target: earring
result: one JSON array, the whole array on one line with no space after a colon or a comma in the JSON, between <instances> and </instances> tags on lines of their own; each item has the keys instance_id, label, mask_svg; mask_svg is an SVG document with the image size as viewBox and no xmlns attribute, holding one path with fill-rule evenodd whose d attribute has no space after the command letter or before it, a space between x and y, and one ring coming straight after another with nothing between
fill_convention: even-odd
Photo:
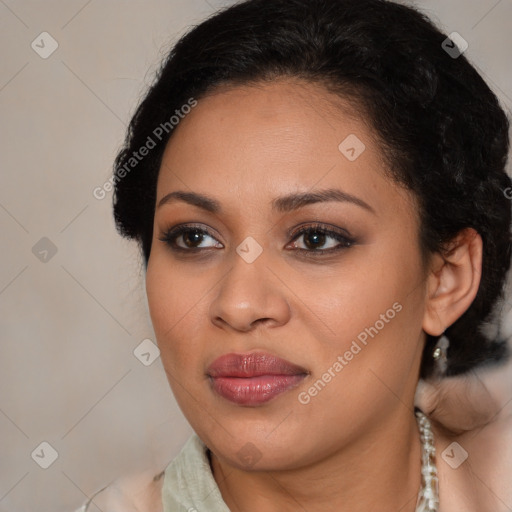
<instances>
[{"instance_id":1,"label":"earring","mask_svg":"<svg viewBox=\"0 0 512 512\"><path fill-rule=\"evenodd\" d=\"M447 366L447 350L450 344L448 339L443 332L443 335L439 338L434 350L432 356L435 361L435 368L436 374L440 377L444 376L446 372Z\"/></svg>"}]
</instances>

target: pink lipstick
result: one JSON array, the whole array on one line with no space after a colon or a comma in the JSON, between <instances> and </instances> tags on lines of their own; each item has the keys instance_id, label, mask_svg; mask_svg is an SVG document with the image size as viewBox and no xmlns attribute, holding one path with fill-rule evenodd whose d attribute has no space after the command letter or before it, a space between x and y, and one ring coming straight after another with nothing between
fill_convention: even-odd
<instances>
[{"instance_id":1,"label":"pink lipstick","mask_svg":"<svg viewBox=\"0 0 512 512\"><path fill-rule=\"evenodd\" d=\"M239 405L253 406L263 404L284 392L298 385L308 373L306 369L290 362L267 353L259 352L258 353L240 354L231 353L223 355L217 359L208 367L207 372L211 382L213 390L218 394L226 399Z\"/></svg>"}]
</instances>

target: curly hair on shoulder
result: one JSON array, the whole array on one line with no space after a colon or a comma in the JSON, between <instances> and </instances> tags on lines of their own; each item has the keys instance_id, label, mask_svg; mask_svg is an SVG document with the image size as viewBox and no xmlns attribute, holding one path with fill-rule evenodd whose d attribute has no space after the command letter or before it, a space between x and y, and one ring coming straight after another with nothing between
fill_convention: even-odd
<instances>
[{"instance_id":1,"label":"curly hair on shoulder","mask_svg":"<svg viewBox=\"0 0 512 512\"><path fill-rule=\"evenodd\" d=\"M481 330L503 292L503 285L511 260L511 204L504 191L512 185L505 169L509 147L509 121L496 96L463 54L454 59L442 48L447 36L424 14L415 8L384 0L248 0L220 11L187 32L168 53L155 79L131 120L124 145L115 160L114 217L119 233L138 242L147 268L151 250L157 179L164 149L172 134L171 117L182 112L183 106L217 88L261 82L290 77L318 84L352 102L374 130L387 166L385 171L389 178L412 192L418 199L421 223L420 243L425 262L430 254L443 251L458 232L467 227L474 228L483 239L483 257L481 281L477 296L466 312L445 331L450 343L447 375L461 374L481 365L508 357L506 340L489 338ZM427 378L433 371L431 354L438 337L427 335L420 376ZM133 162L133 155L149 141L154 145L144 158Z\"/></svg>"}]
</instances>

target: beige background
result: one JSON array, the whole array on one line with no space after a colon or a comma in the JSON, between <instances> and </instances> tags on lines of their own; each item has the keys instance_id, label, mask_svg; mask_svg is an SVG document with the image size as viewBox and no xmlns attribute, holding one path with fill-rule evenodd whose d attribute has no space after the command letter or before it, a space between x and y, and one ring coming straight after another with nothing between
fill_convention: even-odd
<instances>
[{"instance_id":1,"label":"beige background","mask_svg":"<svg viewBox=\"0 0 512 512\"><path fill-rule=\"evenodd\" d=\"M146 338L154 339L146 308L140 263L135 245L117 236L111 214L111 193L102 200L94 199L92 191L109 177L112 161L124 135L125 126L161 57L189 25L198 23L217 8L232 3L212 0L88 0L0 0L0 42L2 50L0 82L1 149L0 223L2 234L0 277L0 325L2 354L0 361L0 512L70 512L91 494L117 477L149 466L162 470L192 432L171 395L159 358L147 367L134 356L133 350ZM432 0L415 2L448 32L457 31L470 43L466 54L479 67L510 113L512 105L512 69L510 65L512 0ZM44 60L30 46L42 31L50 33L60 46L51 56ZM47 469L42 469L30 455L45 440L58 452L58 459ZM43 237L50 239L58 251L44 263L31 250Z\"/></svg>"}]
</instances>

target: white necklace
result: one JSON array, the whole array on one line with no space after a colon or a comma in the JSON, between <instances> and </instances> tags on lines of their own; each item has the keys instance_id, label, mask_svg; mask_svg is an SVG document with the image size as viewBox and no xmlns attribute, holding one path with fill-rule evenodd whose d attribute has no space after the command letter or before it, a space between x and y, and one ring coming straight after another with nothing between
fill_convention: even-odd
<instances>
[{"instance_id":1,"label":"white necklace","mask_svg":"<svg viewBox=\"0 0 512 512\"><path fill-rule=\"evenodd\" d=\"M415 413L420 433L420 437L422 445L422 459L421 470L422 480L415 511L418 512L438 512L439 508L439 491L434 442L434 438L429 419L420 409L416 408Z\"/></svg>"}]
</instances>

